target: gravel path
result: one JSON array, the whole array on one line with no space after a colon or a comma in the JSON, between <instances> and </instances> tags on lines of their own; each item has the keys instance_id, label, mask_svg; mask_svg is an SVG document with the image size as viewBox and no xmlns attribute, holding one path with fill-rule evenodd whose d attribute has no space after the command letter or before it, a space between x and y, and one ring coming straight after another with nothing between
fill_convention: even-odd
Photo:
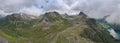
<instances>
[{"instance_id":1,"label":"gravel path","mask_svg":"<svg viewBox=\"0 0 120 43\"><path fill-rule=\"evenodd\" d=\"M8 43L8 40L0 36L0 43Z\"/></svg>"}]
</instances>

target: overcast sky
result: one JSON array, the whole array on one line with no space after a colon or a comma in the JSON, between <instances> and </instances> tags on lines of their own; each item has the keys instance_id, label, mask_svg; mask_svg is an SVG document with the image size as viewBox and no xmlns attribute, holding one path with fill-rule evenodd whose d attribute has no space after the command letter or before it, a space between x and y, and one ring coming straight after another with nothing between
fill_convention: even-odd
<instances>
[{"instance_id":1,"label":"overcast sky","mask_svg":"<svg viewBox=\"0 0 120 43\"><path fill-rule=\"evenodd\" d=\"M60 13L68 13L70 15L79 13L81 11L85 12L89 17L97 18L101 18L107 15L112 15L106 19L107 21L111 23L111 22L114 23L119 23L120 21L120 20L118 20L120 17L120 0L0 0L0 15L8 15L10 13L18 12L22 12L27 13L33 15L38 15L44 12L49 11L58 11Z\"/></svg>"}]
</instances>

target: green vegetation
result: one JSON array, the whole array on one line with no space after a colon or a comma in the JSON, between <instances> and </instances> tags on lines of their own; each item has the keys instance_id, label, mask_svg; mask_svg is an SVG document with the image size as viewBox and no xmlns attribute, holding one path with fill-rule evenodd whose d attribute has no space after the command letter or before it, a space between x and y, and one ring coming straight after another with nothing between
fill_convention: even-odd
<instances>
[{"instance_id":1,"label":"green vegetation","mask_svg":"<svg viewBox=\"0 0 120 43\"><path fill-rule=\"evenodd\" d=\"M108 28L108 26L104 24L100 23L100 25L96 23L97 22L93 19L86 18L86 16L82 15L84 16L79 16L76 18L75 16L74 20L71 20L64 18L56 12L50 12L48 13L47 13L41 17L37 19L32 19L27 21L21 20L17 20L19 19L13 18L9 19L9 20L10 21L4 20L7 21L6 24L2 25L0 25L0 36L4 37L5 38L10 42L8 43L70 43L68 42L75 43L93 43L91 42L98 43L112 43L113 41L109 34L106 30L103 29ZM4 22L0 22L1 24ZM103 27L101 26L102 24L103 26ZM104 27L106 28L103 28Z\"/></svg>"},{"instance_id":2,"label":"green vegetation","mask_svg":"<svg viewBox=\"0 0 120 43\"><path fill-rule=\"evenodd\" d=\"M104 23L98 23L106 29L110 28L110 26Z\"/></svg>"}]
</instances>

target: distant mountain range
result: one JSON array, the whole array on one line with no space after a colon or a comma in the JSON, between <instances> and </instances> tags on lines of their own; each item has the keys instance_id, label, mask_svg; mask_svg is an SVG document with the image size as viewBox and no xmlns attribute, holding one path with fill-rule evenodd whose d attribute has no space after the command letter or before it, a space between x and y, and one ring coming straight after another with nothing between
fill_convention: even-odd
<instances>
[{"instance_id":1,"label":"distant mountain range","mask_svg":"<svg viewBox=\"0 0 120 43\"><path fill-rule=\"evenodd\" d=\"M107 22L105 19L111 15L109 15L105 16L105 17L101 19L97 19L97 22L103 23L110 26L109 27L109 28L113 28L116 32L120 33L120 24L116 24L108 23Z\"/></svg>"},{"instance_id":2,"label":"distant mountain range","mask_svg":"<svg viewBox=\"0 0 120 43\"><path fill-rule=\"evenodd\" d=\"M0 35L3 39L7 39L3 41L0 41L0 43L120 43L119 41L116 42L114 38L113 39L107 30L109 28L106 28L106 27L110 26L105 23L101 22L97 22L97 20L92 18L88 18L88 17L85 13L81 12L77 15L68 15L66 14L62 15L57 12L48 12L44 14L38 17L38 16L29 15L22 13L15 13L7 16L1 19L0 20Z\"/></svg>"}]
</instances>

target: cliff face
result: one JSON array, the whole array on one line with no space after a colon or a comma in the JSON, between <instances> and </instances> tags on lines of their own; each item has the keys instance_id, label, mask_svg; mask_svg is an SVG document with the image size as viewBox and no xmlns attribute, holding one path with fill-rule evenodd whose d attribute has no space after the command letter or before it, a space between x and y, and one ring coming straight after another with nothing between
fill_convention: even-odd
<instances>
[{"instance_id":1,"label":"cliff face","mask_svg":"<svg viewBox=\"0 0 120 43\"><path fill-rule=\"evenodd\" d=\"M10 15L6 17L9 18L9 17L17 20L14 21L13 19L13 22L8 23L8 24L0 25L0 36L4 37L5 38L10 42L8 43L114 43L111 37L107 31L107 30L97 23L95 19L91 18L87 18L87 15L82 12L80 12L80 14L76 16L73 16L72 19L67 19L70 17L67 17L63 18L59 13L55 12L49 12L45 14L40 16L39 18L29 20L22 22L14 22L17 21L22 21L24 20L19 20L19 18L21 19L22 17L18 15L17 16L19 17L14 16L10 16ZM6 18L5 20L7 21ZM0 23L2 24L2 22Z\"/></svg>"}]
</instances>

